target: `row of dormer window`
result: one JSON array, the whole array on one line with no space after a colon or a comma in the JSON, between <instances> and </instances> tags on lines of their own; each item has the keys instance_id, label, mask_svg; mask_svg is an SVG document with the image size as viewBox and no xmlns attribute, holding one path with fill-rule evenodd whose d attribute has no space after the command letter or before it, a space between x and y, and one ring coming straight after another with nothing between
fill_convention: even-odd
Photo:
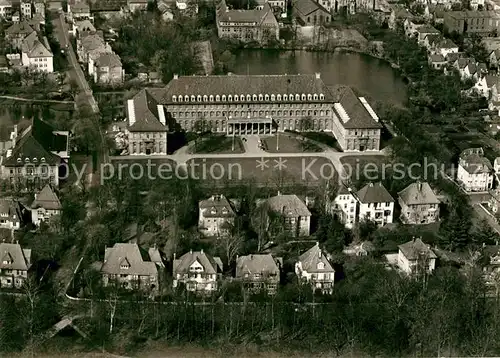
<instances>
[{"instance_id":1,"label":"row of dormer window","mask_svg":"<svg viewBox=\"0 0 500 358\"><path fill-rule=\"evenodd\" d=\"M172 95L172 102L218 102L223 101L221 102L255 101L307 101L305 100L311 101L324 100L324 94L291 94L287 95L275 94L244 95L223 95L222 96L218 95L214 96L213 94L209 96L205 95L190 96L186 95L185 96L179 95L180 96Z\"/></svg>"},{"instance_id":2,"label":"row of dormer window","mask_svg":"<svg viewBox=\"0 0 500 358\"><path fill-rule=\"evenodd\" d=\"M38 161L38 159L37 158L33 158L32 161L33 163L37 163ZM41 163L45 163L45 159L43 156L40 160ZM30 161L30 159L29 158L25 158L25 163L29 163ZM17 162L20 163L22 162L22 158L17 158Z\"/></svg>"}]
</instances>

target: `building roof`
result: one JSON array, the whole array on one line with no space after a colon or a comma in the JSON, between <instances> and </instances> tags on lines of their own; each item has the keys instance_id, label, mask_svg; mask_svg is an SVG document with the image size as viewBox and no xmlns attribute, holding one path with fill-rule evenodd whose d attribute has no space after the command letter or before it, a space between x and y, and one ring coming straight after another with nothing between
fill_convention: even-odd
<instances>
[{"instance_id":1,"label":"building roof","mask_svg":"<svg viewBox=\"0 0 500 358\"><path fill-rule=\"evenodd\" d=\"M235 213L230 203L224 195L215 195L210 198L199 202L199 209L204 211L203 216L206 217L234 217Z\"/></svg>"},{"instance_id":2,"label":"building roof","mask_svg":"<svg viewBox=\"0 0 500 358\"><path fill-rule=\"evenodd\" d=\"M89 13L90 11L90 6L86 3L82 1L83 2L79 2L72 4L70 4L70 9L72 13L79 13L77 14L84 13Z\"/></svg>"},{"instance_id":3,"label":"building roof","mask_svg":"<svg viewBox=\"0 0 500 358\"><path fill-rule=\"evenodd\" d=\"M97 34L89 34L89 35L82 38L81 41L81 46L87 51L95 50L96 49L100 47L105 47L105 43L104 39Z\"/></svg>"},{"instance_id":4,"label":"building roof","mask_svg":"<svg viewBox=\"0 0 500 358\"><path fill-rule=\"evenodd\" d=\"M75 24L76 28L77 26L78 31L96 32L96 29L92 23L87 19L86 19L82 21L76 21Z\"/></svg>"},{"instance_id":5,"label":"building roof","mask_svg":"<svg viewBox=\"0 0 500 358\"><path fill-rule=\"evenodd\" d=\"M437 43L442 40L442 36L443 35L439 34L432 33L425 36L425 37L430 45L433 45Z\"/></svg>"},{"instance_id":6,"label":"building roof","mask_svg":"<svg viewBox=\"0 0 500 358\"><path fill-rule=\"evenodd\" d=\"M429 57L430 61L434 63L446 62L445 57L440 54L430 54Z\"/></svg>"},{"instance_id":7,"label":"building roof","mask_svg":"<svg viewBox=\"0 0 500 358\"><path fill-rule=\"evenodd\" d=\"M178 259L174 259L173 265L173 269L174 275L178 273L187 273L193 263L197 261L205 269L205 273L212 274L220 273L223 269L222 262L219 257L213 257L205 253L201 250L202 251L191 251L183 255Z\"/></svg>"},{"instance_id":8,"label":"building roof","mask_svg":"<svg viewBox=\"0 0 500 358\"><path fill-rule=\"evenodd\" d=\"M320 248L318 242L313 247L304 253L305 254L300 255L298 260L301 264L303 270L309 273L330 272L335 272L335 271L325 255ZM318 263L324 263L324 269L318 269Z\"/></svg>"},{"instance_id":9,"label":"building roof","mask_svg":"<svg viewBox=\"0 0 500 358\"><path fill-rule=\"evenodd\" d=\"M238 257L236 261L236 277L239 278L243 277L245 273L251 274L256 273L264 273L275 274L279 275L280 269L283 263L282 258L275 258L270 254L249 254L251 255L242 256Z\"/></svg>"},{"instance_id":10,"label":"building roof","mask_svg":"<svg viewBox=\"0 0 500 358\"><path fill-rule=\"evenodd\" d=\"M24 20L17 23L15 23L6 29L5 32L6 35L22 35L23 37L32 33L34 30L28 23L28 22Z\"/></svg>"},{"instance_id":11,"label":"building roof","mask_svg":"<svg viewBox=\"0 0 500 358\"><path fill-rule=\"evenodd\" d=\"M431 259L437 257L429 245L424 244L420 238L418 238L398 246L404 256L409 260L418 260L419 257L426 256Z\"/></svg>"},{"instance_id":12,"label":"building roof","mask_svg":"<svg viewBox=\"0 0 500 358\"><path fill-rule=\"evenodd\" d=\"M52 188L48 183L36 197L31 206L32 210L33 209L43 208L47 210L61 210L62 206L58 197Z\"/></svg>"},{"instance_id":13,"label":"building roof","mask_svg":"<svg viewBox=\"0 0 500 358\"><path fill-rule=\"evenodd\" d=\"M195 76L180 76L171 80L166 86L163 101L164 104L172 102L172 96L187 95L208 95L256 95L263 94L274 95L319 94L323 94L326 102L333 102L334 98L332 97L328 88L321 78L320 74L280 75L241 75L229 74L227 75Z\"/></svg>"},{"instance_id":14,"label":"building roof","mask_svg":"<svg viewBox=\"0 0 500 358\"><path fill-rule=\"evenodd\" d=\"M490 88L494 86L499 84L500 77L496 75L486 75L485 78L488 88Z\"/></svg>"},{"instance_id":15,"label":"building roof","mask_svg":"<svg viewBox=\"0 0 500 358\"><path fill-rule=\"evenodd\" d=\"M402 201L408 205L416 205L435 204L439 204L440 202L427 182L416 182L411 184L401 191L398 194Z\"/></svg>"},{"instance_id":16,"label":"building roof","mask_svg":"<svg viewBox=\"0 0 500 358\"><path fill-rule=\"evenodd\" d=\"M279 195L272 197L267 200L267 205L269 209L275 212L279 213L285 217L304 217L311 216L311 214L304 202L297 197L297 196L293 194L291 195Z\"/></svg>"},{"instance_id":17,"label":"building roof","mask_svg":"<svg viewBox=\"0 0 500 358\"><path fill-rule=\"evenodd\" d=\"M272 15L272 10L268 3L263 4L263 9L241 10L230 10L227 6L225 0L219 2L216 8L216 14L217 22L232 22L245 23L259 25L266 17L270 12Z\"/></svg>"},{"instance_id":18,"label":"building roof","mask_svg":"<svg viewBox=\"0 0 500 358\"><path fill-rule=\"evenodd\" d=\"M357 193L358 200L362 203L375 203L394 202L393 198L387 190L382 184L381 181L377 183L370 183L366 185L361 189Z\"/></svg>"},{"instance_id":19,"label":"building roof","mask_svg":"<svg viewBox=\"0 0 500 358\"><path fill-rule=\"evenodd\" d=\"M447 54L446 57L445 57L448 62L454 62L456 61L463 56L463 53L459 52L457 53L451 52Z\"/></svg>"},{"instance_id":20,"label":"building roof","mask_svg":"<svg viewBox=\"0 0 500 358\"><path fill-rule=\"evenodd\" d=\"M2 198L4 199L0 199L0 214L7 215L9 221L15 222L19 222L21 219L21 208L19 202L9 198Z\"/></svg>"},{"instance_id":21,"label":"building roof","mask_svg":"<svg viewBox=\"0 0 500 358\"><path fill-rule=\"evenodd\" d=\"M120 11L127 6L128 6L127 1L128 0L101 0L93 2L90 5L90 10L93 12L101 12L99 11L108 12L116 12Z\"/></svg>"},{"instance_id":22,"label":"building roof","mask_svg":"<svg viewBox=\"0 0 500 358\"><path fill-rule=\"evenodd\" d=\"M464 68L470 63L475 63L475 59L471 58L460 58L458 59L457 60L457 64L460 70Z\"/></svg>"},{"instance_id":23,"label":"building roof","mask_svg":"<svg viewBox=\"0 0 500 358\"><path fill-rule=\"evenodd\" d=\"M444 38L441 42L438 43L437 47L440 48L450 49L451 48L458 48L458 47L454 42L449 39Z\"/></svg>"},{"instance_id":24,"label":"building roof","mask_svg":"<svg viewBox=\"0 0 500 358\"><path fill-rule=\"evenodd\" d=\"M329 11L317 2L313 0L298 0L294 2L294 10L298 11L300 13L304 16L307 16L314 12L318 10L326 13L330 16Z\"/></svg>"},{"instance_id":25,"label":"building roof","mask_svg":"<svg viewBox=\"0 0 500 358\"><path fill-rule=\"evenodd\" d=\"M22 249L19 244L9 243L0 243L0 269L15 270L28 270L31 266L31 249Z\"/></svg>"},{"instance_id":26,"label":"building roof","mask_svg":"<svg viewBox=\"0 0 500 358\"><path fill-rule=\"evenodd\" d=\"M134 132L145 132L166 131L166 126L161 123L159 119L158 108L157 107L164 92L163 89L157 89L150 88L142 90L133 97L133 109L126 105L127 113L127 117L130 118L130 115L129 111L134 110L135 122L129 127L129 131Z\"/></svg>"},{"instance_id":27,"label":"building roof","mask_svg":"<svg viewBox=\"0 0 500 358\"><path fill-rule=\"evenodd\" d=\"M21 48L23 53L26 53L28 57L32 58L47 57L52 57L53 55L48 44L46 37L43 38L43 43L39 40L36 32L34 32L29 35L23 40Z\"/></svg>"},{"instance_id":28,"label":"building roof","mask_svg":"<svg viewBox=\"0 0 500 358\"><path fill-rule=\"evenodd\" d=\"M490 161L484 156L484 152L482 148L470 148L463 151L460 156L460 160L459 164L470 174L477 174L488 173L492 171L492 166Z\"/></svg>"},{"instance_id":29,"label":"building roof","mask_svg":"<svg viewBox=\"0 0 500 358\"><path fill-rule=\"evenodd\" d=\"M10 156L5 159L4 166L24 166L26 162L41 163L43 159L47 165L56 165L60 163L60 157L52 152L66 152L68 145L68 136L60 133L56 133L51 126L41 119L34 118L31 125L21 134L22 136L17 142Z\"/></svg>"},{"instance_id":30,"label":"building roof","mask_svg":"<svg viewBox=\"0 0 500 358\"><path fill-rule=\"evenodd\" d=\"M417 31L420 33L427 33L436 34L440 34L440 32L438 30L431 26L427 24L425 24L417 28Z\"/></svg>"},{"instance_id":31,"label":"building roof","mask_svg":"<svg viewBox=\"0 0 500 358\"><path fill-rule=\"evenodd\" d=\"M396 4L392 5L391 3L392 12L394 12L396 19L402 19L411 18L415 17L402 5L400 4Z\"/></svg>"},{"instance_id":32,"label":"building roof","mask_svg":"<svg viewBox=\"0 0 500 358\"><path fill-rule=\"evenodd\" d=\"M378 129L383 127L378 121L378 118L373 110L363 97L358 98L350 87L344 86L338 86L334 88L333 96L338 98L334 106L334 111L345 129ZM365 104L362 103L363 100Z\"/></svg>"},{"instance_id":33,"label":"building roof","mask_svg":"<svg viewBox=\"0 0 500 358\"><path fill-rule=\"evenodd\" d=\"M101 67L108 67L112 68L121 67L122 65L120 57L117 54L113 53L105 52L107 53L101 53L97 59L96 60L96 66Z\"/></svg>"},{"instance_id":34,"label":"building roof","mask_svg":"<svg viewBox=\"0 0 500 358\"><path fill-rule=\"evenodd\" d=\"M142 252L137 244L123 243L117 243L111 248L106 248L104 261L101 268L101 272L108 274L124 274L131 275L150 276L157 275L158 271L155 263L151 261L146 252ZM128 265L128 268L123 267Z\"/></svg>"}]
</instances>

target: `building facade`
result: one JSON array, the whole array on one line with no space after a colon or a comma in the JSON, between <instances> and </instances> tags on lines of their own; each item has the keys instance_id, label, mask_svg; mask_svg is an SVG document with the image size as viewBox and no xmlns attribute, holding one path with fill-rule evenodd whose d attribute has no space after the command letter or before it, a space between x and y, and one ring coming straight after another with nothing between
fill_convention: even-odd
<instances>
[{"instance_id":1,"label":"building facade","mask_svg":"<svg viewBox=\"0 0 500 358\"><path fill-rule=\"evenodd\" d=\"M470 148L463 151L460 156L457 174L457 180L466 191L487 191L492 189L494 176L492 166L489 160L484 156L484 152L482 148Z\"/></svg>"},{"instance_id":2,"label":"building facade","mask_svg":"<svg viewBox=\"0 0 500 358\"><path fill-rule=\"evenodd\" d=\"M173 268L173 287L176 288L182 285L188 291L203 293L210 293L216 291L219 286L219 282L222 277L222 273L223 269L222 262L219 257L213 257L205 253L202 251L191 251L183 255L177 260L174 253Z\"/></svg>"},{"instance_id":3,"label":"building facade","mask_svg":"<svg viewBox=\"0 0 500 358\"><path fill-rule=\"evenodd\" d=\"M295 272L300 282L308 283L312 286L314 290L320 290L324 293L332 293L335 279L335 271L325 254L319 246L319 243L315 243L317 244L301 255L295 265Z\"/></svg>"},{"instance_id":4,"label":"building facade","mask_svg":"<svg viewBox=\"0 0 500 358\"><path fill-rule=\"evenodd\" d=\"M268 212L268 227L272 234L275 234L274 230L284 231L292 237L309 236L310 234L311 214L304 202L295 195L278 195L267 200L266 205Z\"/></svg>"},{"instance_id":5,"label":"building facade","mask_svg":"<svg viewBox=\"0 0 500 358\"><path fill-rule=\"evenodd\" d=\"M332 17L328 8L313 0L297 0L293 2L293 13L294 17L299 19L302 24L306 26L316 25L320 25L325 24L330 22ZM330 7L330 3L328 2L328 7Z\"/></svg>"},{"instance_id":6,"label":"building facade","mask_svg":"<svg viewBox=\"0 0 500 358\"><path fill-rule=\"evenodd\" d=\"M11 135L11 147L4 155L0 157L0 178L5 179L13 187L24 188L41 189L47 184L51 184L57 187L59 184L59 166L64 163L69 159L69 133L64 131L56 131L49 125L40 119L34 118L30 126L19 134L17 127L14 127L14 131Z\"/></svg>"},{"instance_id":7,"label":"building facade","mask_svg":"<svg viewBox=\"0 0 500 358\"><path fill-rule=\"evenodd\" d=\"M35 32L33 32L25 38L22 43L21 48L21 57L22 63L24 67L32 67L39 71L44 72L50 73L54 72L53 63L53 55L50 48L47 38L43 36L43 42L38 39L38 34Z\"/></svg>"},{"instance_id":8,"label":"building facade","mask_svg":"<svg viewBox=\"0 0 500 358\"><path fill-rule=\"evenodd\" d=\"M100 268L104 286L112 286L119 287L130 290L140 290L153 292L157 292L159 288L158 266L163 267L160 254L156 248L150 248L147 253L136 244L124 243L117 243L111 248L106 248L105 251L104 261Z\"/></svg>"},{"instance_id":9,"label":"building facade","mask_svg":"<svg viewBox=\"0 0 500 358\"><path fill-rule=\"evenodd\" d=\"M48 222L51 218L60 214L62 209L62 206L56 194L51 186L48 184L40 191L40 193L36 194L33 202L31 206L31 211L32 223L38 227L42 222Z\"/></svg>"},{"instance_id":10,"label":"building facade","mask_svg":"<svg viewBox=\"0 0 500 358\"><path fill-rule=\"evenodd\" d=\"M376 151L380 150L380 142L382 125L379 123L379 119L372 107L368 103L364 97L357 97L350 87L340 86L338 89L337 102L333 104L333 122L332 130L341 148L345 151Z\"/></svg>"},{"instance_id":11,"label":"building facade","mask_svg":"<svg viewBox=\"0 0 500 358\"><path fill-rule=\"evenodd\" d=\"M480 35L489 35L500 29L500 15L495 11L449 11L444 13L444 30L449 33L455 32L459 34L470 33L474 33Z\"/></svg>"},{"instance_id":12,"label":"building facade","mask_svg":"<svg viewBox=\"0 0 500 358\"><path fill-rule=\"evenodd\" d=\"M394 200L390 194L380 181L377 183L369 183L357 192L356 196L359 203L359 220L367 220L374 221L377 225L382 226L393 222L394 206Z\"/></svg>"},{"instance_id":13,"label":"building facade","mask_svg":"<svg viewBox=\"0 0 500 358\"><path fill-rule=\"evenodd\" d=\"M22 210L20 204L16 201L12 199L6 199L0 199L0 228L3 228L11 230L17 230L21 227L22 219Z\"/></svg>"},{"instance_id":14,"label":"building facade","mask_svg":"<svg viewBox=\"0 0 500 358\"><path fill-rule=\"evenodd\" d=\"M402 191L398 193L398 201L401 208L401 218L404 223L413 224L427 224L439 221L439 206L440 202L427 182L417 182L411 184Z\"/></svg>"},{"instance_id":15,"label":"building facade","mask_svg":"<svg viewBox=\"0 0 500 358\"><path fill-rule=\"evenodd\" d=\"M210 198L199 202L199 216L198 225L201 233L206 236L221 236L229 233L231 224L234 224L234 219L236 215L230 203L224 195L215 195Z\"/></svg>"},{"instance_id":16,"label":"building facade","mask_svg":"<svg viewBox=\"0 0 500 358\"><path fill-rule=\"evenodd\" d=\"M241 280L246 288L254 292L257 291L264 290L269 294L275 294L280 282L280 275L283 264L282 258L276 258L269 254L252 254L245 256L237 257L236 262L236 279Z\"/></svg>"},{"instance_id":17,"label":"building facade","mask_svg":"<svg viewBox=\"0 0 500 358\"><path fill-rule=\"evenodd\" d=\"M0 288L21 288L28 277L28 272L32 264L31 261L31 249L22 249L18 243L4 243L0 243Z\"/></svg>"},{"instance_id":18,"label":"building facade","mask_svg":"<svg viewBox=\"0 0 500 358\"><path fill-rule=\"evenodd\" d=\"M107 52L105 53L100 53L94 63L93 70L91 74L93 74L94 82L101 84L109 84L114 85L122 83L124 79L124 72L121 61L120 57L116 54L112 52Z\"/></svg>"},{"instance_id":19,"label":"building facade","mask_svg":"<svg viewBox=\"0 0 500 358\"><path fill-rule=\"evenodd\" d=\"M341 222L348 228L353 228L357 220L357 209L358 203L356 198L353 193L344 186L342 184L334 200L334 212L338 215Z\"/></svg>"},{"instance_id":20,"label":"building facade","mask_svg":"<svg viewBox=\"0 0 500 358\"><path fill-rule=\"evenodd\" d=\"M219 38L226 38L238 40L244 42L266 42L279 40L279 25L269 4L266 2L263 7L251 10L230 10L227 6L225 0L221 0L217 6L216 11L216 21Z\"/></svg>"},{"instance_id":21,"label":"building facade","mask_svg":"<svg viewBox=\"0 0 500 358\"><path fill-rule=\"evenodd\" d=\"M410 275L427 273L431 273L435 268L436 259L437 257L429 245L424 244L421 239L415 239L399 246L398 259L398 266L400 270Z\"/></svg>"}]
</instances>

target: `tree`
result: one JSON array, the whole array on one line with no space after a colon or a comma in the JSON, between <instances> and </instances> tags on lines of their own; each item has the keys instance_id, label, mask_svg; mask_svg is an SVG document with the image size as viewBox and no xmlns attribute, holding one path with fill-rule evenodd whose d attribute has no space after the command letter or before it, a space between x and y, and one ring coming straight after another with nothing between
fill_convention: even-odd
<instances>
[{"instance_id":1,"label":"tree","mask_svg":"<svg viewBox=\"0 0 500 358\"><path fill-rule=\"evenodd\" d=\"M222 232L219 236L217 240L217 245L224 254L226 268L230 266L236 257L240 253L245 238L244 233L242 230L242 225L241 221L238 217L233 224L227 222L221 227Z\"/></svg>"}]
</instances>

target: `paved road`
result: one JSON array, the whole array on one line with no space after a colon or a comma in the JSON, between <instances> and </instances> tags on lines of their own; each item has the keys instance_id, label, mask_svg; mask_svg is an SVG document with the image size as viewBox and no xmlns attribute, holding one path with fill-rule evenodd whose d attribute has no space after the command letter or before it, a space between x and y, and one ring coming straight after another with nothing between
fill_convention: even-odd
<instances>
[{"instance_id":1,"label":"paved road","mask_svg":"<svg viewBox=\"0 0 500 358\"><path fill-rule=\"evenodd\" d=\"M473 204L473 208L480 218L482 218L486 220L490 226L496 233L500 234L500 226L498 223L497 219L488 211L482 205L478 204Z\"/></svg>"},{"instance_id":2,"label":"paved road","mask_svg":"<svg viewBox=\"0 0 500 358\"><path fill-rule=\"evenodd\" d=\"M12 99L18 101L22 101L36 103L44 103L63 104L73 104L76 102L72 101L64 101L52 100L48 100L32 99L19 97L13 96L0 96L0 98L5 99Z\"/></svg>"},{"instance_id":3,"label":"paved road","mask_svg":"<svg viewBox=\"0 0 500 358\"><path fill-rule=\"evenodd\" d=\"M92 109L94 113L98 113L99 111L98 105L93 96L90 88L85 78L85 76L79 64L68 35L68 27L65 21L64 13L60 13L58 17L53 21L55 32L62 49L64 49L73 69L69 71L70 76L79 84L80 92L77 97L89 105Z\"/></svg>"}]
</instances>

